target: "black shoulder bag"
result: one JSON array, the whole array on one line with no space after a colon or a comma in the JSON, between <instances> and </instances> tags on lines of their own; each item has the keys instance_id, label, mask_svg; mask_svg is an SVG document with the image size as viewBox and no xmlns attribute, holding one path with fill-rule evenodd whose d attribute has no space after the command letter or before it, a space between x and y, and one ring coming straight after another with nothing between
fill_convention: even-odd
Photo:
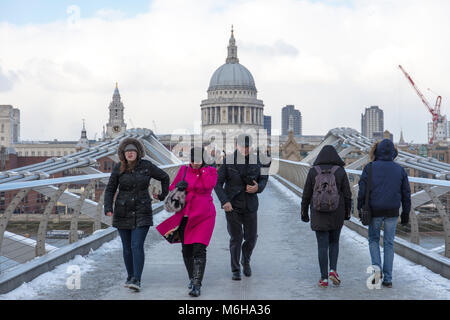
<instances>
[{"instance_id":1,"label":"black shoulder bag","mask_svg":"<svg viewBox=\"0 0 450 320\"><path fill-rule=\"evenodd\" d=\"M370 224L372 216L371 210L369 205L370 189L371 185L372 167L372 163L373 162L369 163L368 176L368 181L365 196L365 202L359 214L360 216L361 223L366 226Z\"/></svg>"}]
</instances>

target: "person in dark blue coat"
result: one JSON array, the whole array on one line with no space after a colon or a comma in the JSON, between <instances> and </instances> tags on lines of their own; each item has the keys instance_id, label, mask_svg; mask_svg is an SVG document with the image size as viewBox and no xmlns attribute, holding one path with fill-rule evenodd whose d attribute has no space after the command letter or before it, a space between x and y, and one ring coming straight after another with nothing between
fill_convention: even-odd
<instances>
[{"instance_id":1,"label":"person in dark blue coat","mask_svg":"<svg viewBox=\"0 0 450 320\"><path fill-rule=\"evenodd\" d=\"M385 139L374 144L369 154L372 167L372 171L369 200L369 204L372 214L372 218L368 228L369 249L371 257L372 265L377 266L382 273L383 285L387 287L392 287L392 274L394 254L394 239L401 205L402 210L400 217L401 217L401 224L406 225L409 220L409 213L411 209L411 196L410 187L406 171L398 164L393 161L399 153L390 139ZM370 163L363 170L359 183L358 204L357 203L358 210L362 209L365 199L367 187L369 168ZM384 261L383 265L381 264L380 241L380 229L384 222L383 250L384 254Z\"/></svg>"}]
</instances>

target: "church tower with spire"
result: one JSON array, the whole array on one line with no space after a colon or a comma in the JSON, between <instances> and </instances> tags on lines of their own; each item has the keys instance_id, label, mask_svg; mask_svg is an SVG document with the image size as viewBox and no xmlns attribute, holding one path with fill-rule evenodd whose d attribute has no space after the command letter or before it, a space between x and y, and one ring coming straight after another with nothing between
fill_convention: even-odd
<instances>
[{"instance_id":1,"label":"church tower with spire","mask_svg":"<svg viewBox=\"0 0 450 320\"><path fill-rule=\"evenodd\" d=\"M85 119L83 119L83 127L81 132L81 136L79 141L76 147L77 152L78 151L89 148L89 141L87 137L87 132L85 126Z\"/></svg>"},{"instance_id":2,"label":"church tower with spire","mask_svg":"<svg viewBox=\"0 0 450 320\"><path fill-rule=\"evenodd\" d=\"M401 130L400 136L399 145L403 146L407 145L407 142L406 144L403 136L403 131Z\"/></svg>"},{"instance_id":3,"label":"church tower with spire","mask_svg":"<svg viewBox=\"0 0 450 320\"><path fill-rule=\"evenodd\" d=\"M118 88L118 84L116 81L116 85L113 96L113 99L109 106L109 121L106 126L106 130L105 139L113 139L118 136L122 134L126 131L126 124L124 121L124 106L121 101L121 97Z\"/></svg>"}]
</instances>

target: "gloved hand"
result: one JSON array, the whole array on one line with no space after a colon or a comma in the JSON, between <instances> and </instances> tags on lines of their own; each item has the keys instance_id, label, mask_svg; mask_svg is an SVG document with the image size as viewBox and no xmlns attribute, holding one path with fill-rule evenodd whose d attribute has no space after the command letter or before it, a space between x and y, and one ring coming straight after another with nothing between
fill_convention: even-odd
<instances>
[{"instance_id":1,"label":"gloved hand","mask_svg":"<svg viewBox=\"0 0 450 320\"><path fill-rule=\"evenodd\" d=\"M253 186L254 184L253 179L245 174L241 174L241 180L247 185Z\"/></svg>"},{"instance_id":2,"label":"gloved hand","mask_svg":"<svg viewBox=\"0 0 450 320\"><path fill-rule=\"evenodd\" d=\"M177 187L179 191L183 191L187 189L188 185L189 184L185 181L183 180L179 182L176 184L176 188Z\"/></svg>"},{"instance_id":3,"label":"gloved hand","mask_svg":"<svg viewBox=\"0 0 450 320\"><path fill-rule=\"evenodd\" d=\"M310 221L308 213L303 213L302 211L301 216L301 220L304 222L308 223Z\"/></svg>"},{"instance_id":4,"label":"gloved hand","mask_svg":"<svg viewBox=\"0 0 450 320\"><path fill-rule=\"evenodd\" d=\"M409 214L404 212L403 211L400 217L401 217L401 225L405 226L406 225L408 224L409 220Z\"/></svg>"}]
</instances>

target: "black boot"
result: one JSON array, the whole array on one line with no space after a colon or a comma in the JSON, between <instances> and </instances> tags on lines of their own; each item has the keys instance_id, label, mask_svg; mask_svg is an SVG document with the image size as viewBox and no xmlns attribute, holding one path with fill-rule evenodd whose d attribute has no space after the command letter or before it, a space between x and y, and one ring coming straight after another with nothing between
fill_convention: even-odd
<instances>
[{"instance_id":1,"label":"black boot","mask_svg":"<svg viewBox=\"0 0 450 320\"><path fill-rule=\"evenodd\" d=\"M205 269L206 263L206 258L194 258L193 261L193 278L192 282L193 286L191 291L189 293L190 296L197 297L201 294L200 290Z\"/></svg>"},{"instance_id":2,"label":"black boot","mask_svg":"<svg viewBox=\"0 0 450 320\"><path fill-rule=\"evenodd\" d=\"M250 277L252 273L251 268L249 263L245 263L244 265L243 263L243 272L246 277Z\"/></svg>"},{"instance_id":3,"label":"black boot","mask_svg":"<svg viewBox=\"0 0 450 320\"><path fill-rule=\"evenodd\" d=\"M188 289L192 289L193 270L193 258L191 257L187 257L183 255L183 257L186 269L188 273L188 275L190 280L188 285Z\"/></svg>"}]
</instances>

